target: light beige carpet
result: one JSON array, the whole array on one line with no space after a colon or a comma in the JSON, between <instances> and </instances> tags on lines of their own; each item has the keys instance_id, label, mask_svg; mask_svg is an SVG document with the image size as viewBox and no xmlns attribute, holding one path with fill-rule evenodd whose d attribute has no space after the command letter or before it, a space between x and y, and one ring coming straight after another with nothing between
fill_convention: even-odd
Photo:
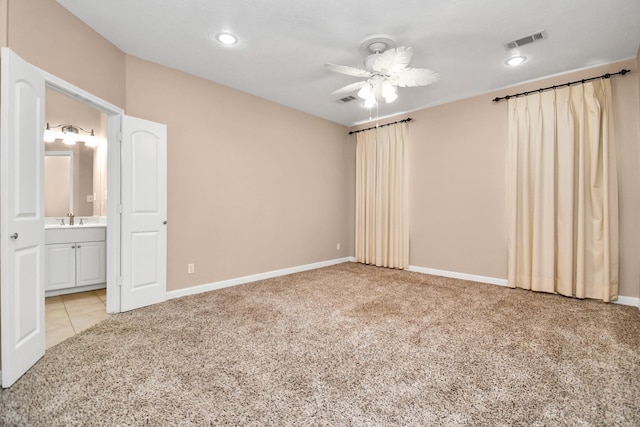
<instances>
[{"instance_id":1,"label":"light beige carpet","mask_svg":"<svg viewBox=\"0 0 640 427\"><path fill-rule=\"evenodd\" d=\"M115 316L50 349L44 358L11 388L0 392L0 422L4 425L44 426L99 425L228 425L251 426L280 425L380 426L397 425L429 426L444 425L571 425L640 425L640 313L637 308L567 298L349 263L169 301L163 304Z\"/></svg>"}]
</instances>

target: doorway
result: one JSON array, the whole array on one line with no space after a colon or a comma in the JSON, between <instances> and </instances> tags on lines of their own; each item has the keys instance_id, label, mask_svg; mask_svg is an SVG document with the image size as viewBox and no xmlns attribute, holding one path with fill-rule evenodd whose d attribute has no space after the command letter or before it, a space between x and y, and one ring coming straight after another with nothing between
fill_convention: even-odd
<instances>
[{"instance_id":1,"label":"doorway","mask_svg":"<svg viewBox=\"0 0 640 427\"><path fill-rule=\"evenodd\" d=\"M106 247L107 157L107 115L93 107L45 87L45 120L47 127L44 133L45 253L45 308L46 350L107 318L106 303Z\"/></svg>"},{"instance_id":2,"label":"doorway","mask_svg":"<svg viewBox=\"0 0 640 427\"><path fill-rule=\"evenodd\" d=\"M125 111L43 70L39 70L44 76L46 88L77 101L107 115L107 130L106 134L107 144L107 169L106 173L108 194L106 198L106 271L107 277L106 294L106 313L117 313L121 311L120 303L121 299L119 283L120 273L120 231L121 224L119 212L120 208L120 180L121 166L120 162L121 132L121 119Z\"/></svg>"},{"instance_id":3,"label":"doorway","mask_svg":"<svg viewBox=\"0 0 640 427\"><path fill-rule=\"evenodd\" d=\"M91 106L107 114L107 154L108 158L107 183L109 194L107 201L107 233L103 239L109 243L106 252L107 313L116 313L166 301L166 279L167 195L166 168L167 132L166 125L124 115L123 110L28 63L8 48L2 48L0 106L0 248L0 311L2 374L2 388L10 387L45 354L44 288L45 276L44 152L42 142L44 129L45 87Z\"/></svg>"}]
</instances>

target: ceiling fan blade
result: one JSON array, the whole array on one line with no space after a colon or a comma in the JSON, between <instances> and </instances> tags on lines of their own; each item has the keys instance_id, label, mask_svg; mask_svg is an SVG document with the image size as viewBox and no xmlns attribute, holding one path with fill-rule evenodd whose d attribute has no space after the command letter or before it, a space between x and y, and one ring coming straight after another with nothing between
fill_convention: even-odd
<instances>
[{"instance_id":1,"label":"ceiling fan blade","mask_svg":"<svg viewBox=\"0 0 640 427\"><path fill-rule=\"evenodd\" d=\"M413 49L410 47L400 47L389 49L381 53L378 58L374 63L372 67L375 70L387 75L399 72L407 67L411 60L413 55Z\"/></svg>"},{"instance_id":2,"label":"ceiling fan blade","mask_svg":"<svg viewBox=\"0 0 640 427\"><path fill-rule=\"evenodd\" d=\"M407 68L400 71L389 79L399 87L412 87L428 85L434 83L440 79L440 76L432 70L416 68Z\"/></svg>"},{"instance_id":3,"label":"ceiling fan blade","mask_svg":"<svg viewBox=\"0 0 640 427\"><path fill-rule=\"evenodd\" d=\"M339 73L351 76L358 77L371 77L372 75L371 73L363 69L347 66L332 64L328 63L324 65L328 70Z\"/></svg>"},{"instance_id":4,"label":"ceiling fan blade","mask_svg":"<svg viewBox=\"0 0 640 427\"><path fill-rule=\"evenodd\" d=\"M331 93L330 95L342 95L350 93L360 89L361 88L367 83L366 79L365 81L362 81L351 84L343 87Z\"/></svg>"}]
</instances>

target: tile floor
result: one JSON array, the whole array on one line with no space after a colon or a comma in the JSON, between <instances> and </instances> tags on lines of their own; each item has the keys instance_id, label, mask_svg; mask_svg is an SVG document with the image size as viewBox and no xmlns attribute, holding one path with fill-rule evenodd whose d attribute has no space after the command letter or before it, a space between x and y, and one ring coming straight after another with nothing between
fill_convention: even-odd
<instances>
[{"instance_id":1,"label":"tile floor","mask_svg":"<svg viewBox=\"0 0 640 427\"><path fill-rule=\"evenodd\" d=\"M86 329L107 318L106 309L106 289L99 289L101 290L90 291L45 298L46 347L49 348Z\"/></svg>"}]
</instances>

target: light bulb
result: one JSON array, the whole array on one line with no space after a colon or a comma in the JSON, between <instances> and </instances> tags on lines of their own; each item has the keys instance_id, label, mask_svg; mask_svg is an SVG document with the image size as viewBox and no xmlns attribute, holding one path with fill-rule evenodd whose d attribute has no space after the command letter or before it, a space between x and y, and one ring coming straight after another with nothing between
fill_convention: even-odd
<instances>
[{"instance_id":1,"label":"light bulb","mask_svg":"<svg viewBox=\"0 0 640 427\"><path fill-rule=\"evenodd\" d=\"M63 133L62 142L67 145L75 145L78 139L76 134L72 131L66 130L68 131L63 131Z\"/></svg>"},{"instance_id":2,"label":"light bulb","mask_svg":"<svg viewBox=\"0 0 640 427\"><path fill-rule=\"evenodd\" d=\"M364 105L367 108L371 108L377 104L377 102L375 96L372 94L365 100Z\"/></svg>"},{"instance_id":3,"label":"light bulb","mask_svg":"<svg viewBox=\"0 0 640 427\"><path fill-rule=\"evenodd\" d=\"M386 103L390 103L396 100L397 98L397 90L390 82L386 81L382 83L382 94L385 99Z\"/></svg>"},{"instance_id":4,"label":"light bulb","mask_svg":"<svg viewBox=\"0 0 640 427\"><path fill-rule=\"evenodd\" d=\"M67 145L74 145L76 144L76 140L74 136L69 135L65 135L62 140L63 143Z\"/></svg>"},{"instance_id":5,"label":"light bulb","mask_svg":"<svg viewBox=\"0 0 640 427\"><path fill-rule=\"evenodd\" d=\"M47 127L44 132L43 140L46 142L51 143L49 142L54 142L56 138L56 133L52 130L49 128L49 124L47 124Z\"/></svg>"},{"instance_id":6,"label":"light bulb","mask_svg":"<svg viewBox=\"0 0 640 427\"><path fill-rule=\"evenodd\" d=\"M391 103L397 99L398 95L394 92L395 93L391 93L388 97L387 95L385 98L386 103Z\"/></svg>"},{"instance_id":7,"label":"light bulb","mask_svg":"<svg viewBox=\"0 0 640 427\"><path fill-rule=\"evenodd\" d=\"M85 138L85 146L90 147L97 147L99 144L99 140L97 137L93 136L89 136Z\"/></svg>"},{"instance_id":8,"label":"light bulb","mask_svg":"<svg viewBox=\"0 0 640 427\"><path fill-rule=\"evenodd\" d=\"M84 138L85 144L85 146L90 147L96 147L100 144L100 139L96 136L95 135L93 129L92 129L90 135Z\"/></svg>"},{"instance_id":9,"label":"light bulb","mask_svg":"<svg viewBox=\"0 0 640 427\"><path fill-rule=\"evenodd\" d=\"M372 90L371 89L371 83L367 82L359 91L357 95L361 98L367 100L371 95Z\"/></svg>"}]
</instances>

